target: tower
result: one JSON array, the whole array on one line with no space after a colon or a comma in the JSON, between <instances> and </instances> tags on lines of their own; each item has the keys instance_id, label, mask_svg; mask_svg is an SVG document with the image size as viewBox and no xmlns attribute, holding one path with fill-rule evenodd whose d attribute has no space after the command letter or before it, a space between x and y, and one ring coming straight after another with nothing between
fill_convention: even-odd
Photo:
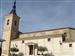
<instances>
[{"instance_id":1,"label":"tower","mask_svg":"<svg viewBox=\"0 0 75 56\"><path fill-rule=\"evenodd\" d=\"M8 50L10 50L10 46L11 40L17 38L18 36L19 30L18 32L19 25L19 21L20 17L18 15L17 17L16 10L16 0L15 1L13 7L10 13L6 16L5 15L4 22L3 35L3 39L5 40L2 45L2 52L1 56L9 56L10 52L9 54L10 51Z\"/></svg>"}]
</instances>

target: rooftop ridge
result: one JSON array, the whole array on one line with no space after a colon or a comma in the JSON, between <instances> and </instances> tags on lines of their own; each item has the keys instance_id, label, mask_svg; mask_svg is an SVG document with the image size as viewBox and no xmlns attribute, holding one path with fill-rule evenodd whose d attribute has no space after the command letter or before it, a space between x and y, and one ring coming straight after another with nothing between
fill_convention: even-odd
<instances>
[{"instance_id":1,"label":"rooftop ridge","mask_svg":"<svg viewBox=\"0 0 75 56\"><path fill-rule=\"evenodd\" d=\"M71 27L64 27L60 28L57 28L45 30L36 31L28 32L23 32L25 33L21 32L21 34L23 34L34 33L47 31L51 31L63 29L70 29L75 30L75 28Z\"/></svg>"}]
</instances>

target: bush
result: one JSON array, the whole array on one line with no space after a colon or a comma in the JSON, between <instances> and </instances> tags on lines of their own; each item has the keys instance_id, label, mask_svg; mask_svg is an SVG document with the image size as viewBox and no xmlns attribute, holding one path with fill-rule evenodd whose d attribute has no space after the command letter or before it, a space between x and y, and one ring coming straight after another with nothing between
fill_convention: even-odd
<instances>
[{"instance_id":1,"label":"bush","mask_svg":"<svg viewBox=\"0 0 75 56\"><path fill-rule=\"evenodd\" d=\"M42 52L42 56L43 54L43 52L47 51L47 48L45 47L39 46L38 49L38 51Z\"/></svg>"},{"instance_id":2,"label":"bush","mask_svg":"<svg viewBox=\"0 0 75 56\"><path fill-rule=\"evenodd\" d=\"M24 56L24 54L23 53L19 53L18 56Z\"/></svg>"},{"instance_id":3,"label":"bush","mask_svg":"<svg viewBox=\"0 0 75 56\"><path fill-rule=\"evenodd\" d=\"M38 51L42 52L47 51L47 48L45 47L40 46L39 48L38 46Z\"/></svg>"},{"instance_id":4,"label":"bush","mask_svg":"<svg viewBox=\"0 0 75 56\"><path fill-rule=\"evenodd\" d=\"M9 51L14 52L18 52L19 50L19 49L14 47L9 49L11 50Z\"/></svg>"}]
</instances>

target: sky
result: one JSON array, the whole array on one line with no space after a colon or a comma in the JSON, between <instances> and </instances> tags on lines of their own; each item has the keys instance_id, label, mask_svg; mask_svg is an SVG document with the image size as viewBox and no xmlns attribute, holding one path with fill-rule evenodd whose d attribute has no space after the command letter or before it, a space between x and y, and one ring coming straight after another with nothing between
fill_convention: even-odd
<instances>
[{"instance_id":1,"label":"sky","mask_svg":"<svg viewBox=\"0 0 75 56\"><path fill-rule=\"evenodd\" d=\"M17 8L16 7L17 15L20 16L20 20L19 31L24 32L28 32L37 31L51 29L57 28L68 27L75 27L75 15L74 17L75 13L75 1L73 0L16 0L17 2L16 6ZM12 8L14 0L0 0L0 39L2 37L3 23L3 17L6 15L8 15Z\"/></svg>"}]
</instances>

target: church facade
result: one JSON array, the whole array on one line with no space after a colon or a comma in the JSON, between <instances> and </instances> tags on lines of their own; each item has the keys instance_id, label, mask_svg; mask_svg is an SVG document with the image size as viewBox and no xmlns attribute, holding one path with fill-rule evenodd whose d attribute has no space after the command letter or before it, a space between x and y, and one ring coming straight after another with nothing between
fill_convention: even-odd
<instances>
[{"instance_id":1,"label":"church facade","mask_svg":"<svg viewBox=\"0 0 75 56\"><path fill-rule=\"evenodd\" d=\"M38 51L38 47L41 46L46 47L48 50L43 53L51 53L55 56L74 56L74 44L75 38L74 40L75 33L75 29L71 28L68 28L67 26L67 28L53 29L52 30L40 31L35 32L25 33L20 34L18 39L12 40L11 45L11 47L14 47L19 48L20 51L19 52L23 53L23 54L28 56L29 55L37 56L40 52Z\"/></svg>"},{"instance_id":2,"label":"church facade","mask_svg":"<svg viewBox=\"0 0 75 56\"><path fill-rule=\"evenodd\" d=\"M17 54L21 53L25 56L37 56L41 55L41 51L38 50L39 47L42 46L40 47L45 47L46 50L42 52L44 53L42 54L47 54L57 56L74 56L74 52L75 54L74 49L75 45L74 47L75 43L75 28L67 27L60 28L56 29L45 30L32 32L27 32L25 33L19 32L18 27L19 29L19 22L20 18L21 17L17 16L16 11L16 2L15 0L13 8L9 14L10 15L5 16L4 23L3 35L3 39L5 40L2 45L2 52L1 56L9 56L11 52L11 54L13 54L10 50L11 48L15 48L19 49L19 51L14 53Z\"/></svg>"}]
</instances>

